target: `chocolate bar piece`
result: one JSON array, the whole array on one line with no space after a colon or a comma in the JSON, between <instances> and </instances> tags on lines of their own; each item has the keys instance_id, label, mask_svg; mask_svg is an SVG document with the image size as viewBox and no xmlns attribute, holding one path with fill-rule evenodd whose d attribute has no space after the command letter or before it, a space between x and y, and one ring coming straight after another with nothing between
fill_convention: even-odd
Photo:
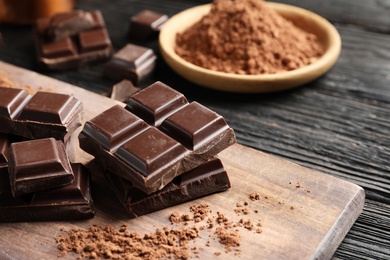
<instances>
[{"instance_id":1,"label":"chocolate bar piece","mask_svg":"<svg viewBox=\"0 0 390 260\"><path fill-rule=\"evenodd\" d=\"M129 40L142 41L156 39L161 29L164 24L168 19L167 15L156 12L149 10L144 10L139 13L131 17L129 27Z\"/></svg>"},{"instance_id":2,"label":"chocolate bar piece","mask_svg":"<svg viewBox=\"0 0 390 260\"><path fill-rule=\"evenodd\" d=\"M77 34L82 31L97 27L97 23L91 13L80 10L75 10L75 11L64 13L60 13L53 16L50 20L50 22L46 32L49 38L54 41L60 40Z\"/></svg>"},{"instance_id":3,"label":"chocolate bar piece","mask_svg":"<svg viewBox=\"0 0 390 260\"><path fill-rule=\"evenodd\" d=\"M117 100L123 102L124 102L129 99L129 97L140 90L140 89L134 86L131 81L125 79L114 85L113 86L111 90L111 96L110 94L111 99Z\"/></svg>"},{"instance_id":4,"label":"chocolate bar piece","mask_svg":"<svg viewBox=\"0 0 390 260\"><path fill-rule=\"evenodd\" d=\"M85 219L94 217L95 213L91 197L90 184L90 178L89 174L81 164L72 164L72 168L75 178L73 182L69 185L33 193L27 194L14 198L12 195L7 167L0 167L0 222L42 221L55 221L66 220Z\"/></svg>"},{"instance_id":5,"label":"chocolate bar piece","mask_svg":"<svg viewBox=\"0 0 390 260\"><path fill-rule=\"evenodd\" d=\"M63 143L53 138L45 138L28 141L13 143L10 145L8 166L9 170L11 189L13 196L16 197L28 193L39 191L69 184L73 181L74 177Z\"/></svg>"},{"instance_id":6,"label":"chocolate bar piece","mask_svg":"<svg viewBox=\"0 0 390 260\"><path fill-rule=\"evenodd\" d=\"M224 149L236 142L234 131L228 125L222 116L196 102L188 103L184 96L177 91L160 82L156 82L150 86L134 94L128 102L127 110L118 105L114 106L87 122L79 136L80 147L84 150L97 158L105 168L122 177L132 182L135 187L149 194L161 189L177 176L198 166L217 154Z\"/></svg>"},{"instance_id":7,"label":"chocolate bar piece","mask_svg":"<svg viewBox=\"0 0 390 260\"><path fill-rule=\"evenodd\" d=\"M95 62L109 59L113 52L112 44L103 19L102 15L100 11L88 12L77 11L75 12L58 14L50 18L42 18L37 20L34 31L35 41L39 63L43 68L53 70L64 70L75 69Z\"/></svg>"},{"instance_id":8,"label":"chocolate bar piece","mask_svg":"<svg viewBox=\"0 0 390 260\"><path fill-rule=\"evenodd\" d=\"M103 72L104 76L111 79L115 81L119 81L124 79L128 79L136 86L142 82L150 76L154 70L156 61L156 56L152 49L132 44L128 44L120 50L105 64Z\"/></svg>"},{"instance_id":9,"label":"chocolate bar piece","mask_svg":"<svg viewBox=\"0 0 390 260\"><path fill-rule=\"evenodd\" d=\"M26 138L33 139L52 137L58 140L67 141L75 130L81 126L82 114L82 103L74 97L70 95L46 92L41 91L31 96L23 89L4 88L0 86L0 132L8 134L12 134L22 136Z\"/></svg>"},{"instance_id":10,"label":"chocolate bar piece","mask_svg":"<svg viewBox=\"0 0 390 260\"><path fill-rule=\"evenodd\" d=\"M149 195L134 187L129 181L111 173L106 172L106 176L112 189L121 203L127 210L131 218L133 218L166 208L214 193L224 191L230 188L231 186L228 176L220 160L215 158L195 168L176 177L162 189Z\"/></svg>"}]
</instances>

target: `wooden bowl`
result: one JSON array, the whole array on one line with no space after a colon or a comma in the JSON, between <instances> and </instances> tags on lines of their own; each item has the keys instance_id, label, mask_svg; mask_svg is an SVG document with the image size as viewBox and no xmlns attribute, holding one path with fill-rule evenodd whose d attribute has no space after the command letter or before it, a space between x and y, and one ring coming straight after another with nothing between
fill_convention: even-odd
<instances>
[{"instance_id":1,"label":"wooden bowl","mask_svg":"<svg viewBox=\"0 0 390 260\"><path fill-rule=\"evenodd\" d=\"M162 56L169 66L177 73L188 80L202 86L224 91L248 93L267 92L281 91L299 86L309 82L319 77L329 70L335 63L340 53L341 47L341 40L339 34L332 24L320 16L304 9L288 5L276 3L267 2L268 5L281 15L292 22L298 27L317 36L325 51L323 55L315 62L307 66L290 71L273 74L245 75L241 75L221 72L211 70L200 67L186 61L176 54L174 49L177 33L181 32L199 20L210 11L211 4L202 5L188 9L177 14L170 18L164 25L160 33L159 40L159 45Z\"/></svg>"}]
</instances>

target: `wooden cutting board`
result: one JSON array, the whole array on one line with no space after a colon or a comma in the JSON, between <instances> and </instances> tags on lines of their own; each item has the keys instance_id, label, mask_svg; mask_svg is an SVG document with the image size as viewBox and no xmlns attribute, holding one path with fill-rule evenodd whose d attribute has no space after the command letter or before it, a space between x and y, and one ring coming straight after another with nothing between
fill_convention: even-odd
<instances>
[{"instance_id":1,"label":"wooden cutting board","mask_svg":"<svg viewBox=\"0 0 390 260\"><path fill-rule=\"evenodd\" d=\"M193 204L208 203L213 213L220 212L236 224L240 219L249 220L254 224L261 223L261 233L241 227L236 228L240 236L239 251L225 252L225 248L216 240L211 231L201 231L200 236L191 246L198 247L200 259L234 259L238 258L243 259L327 259L331 258L336 249L363 209L365 193L360 186L317 172L239 144L235 144L219 154L231 180L232 188L226 191L133 219L128 219L126 213L105 183L97 166L91 161L91 157L78 149L73 160L82 162L95 171L93 177L93 196L97 212L96 217L91 220L62 222L16 223L0 223L0 259L55 259L58 253L54 237L64 233L60 229L80 228L86 229L93 225L111 225L116 228L126 223L129 230L143 234L152 232L165 226L176 227L169 222L169 217L175 209L181 213L189 213L189 206ZM42 75L0 61L0 71L20 86L32 91L41 90L72 94L83 102L85 112L84 119L88 120L118 102L108 98ZM249 204L245 207L249 210L247 215L238 212L237 203L244 204L245 200ZM251 201L248 195L253 192L260 194L260 200ZM59 259L75 259L73 252ZM210 246L206 246L207 240L211 240ZM221 253L218 257L215 253Z\"/></svg>"}]
</instances>

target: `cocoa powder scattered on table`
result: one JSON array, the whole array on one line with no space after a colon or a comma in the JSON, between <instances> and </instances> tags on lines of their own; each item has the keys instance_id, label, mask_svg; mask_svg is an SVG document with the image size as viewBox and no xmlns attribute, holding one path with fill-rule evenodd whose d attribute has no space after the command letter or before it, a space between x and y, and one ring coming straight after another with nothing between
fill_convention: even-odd
<instances>
[{"instance_id":1,"label":"cocoa powder scattered on table","mask_svg":"<svg viewBox=\"0 0 390 260\"><path fill-rule=\"evenodd\" d=\"M300 29L277 13L261 0L215 0L212 4L210 12L199 21L181 33L177 33L175 52L190 63L212 70L238 74L272 74L280 72L293 70L310 64L323 54L323 49L316 36Z\"/></svg>"}]
</instances>

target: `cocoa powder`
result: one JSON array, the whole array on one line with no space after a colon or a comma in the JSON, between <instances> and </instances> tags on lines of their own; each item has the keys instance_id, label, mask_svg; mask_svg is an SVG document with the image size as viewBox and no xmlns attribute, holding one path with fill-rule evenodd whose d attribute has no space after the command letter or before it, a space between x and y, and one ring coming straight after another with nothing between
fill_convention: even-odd
<instances>
[{"instance_id":1,"label":"cocoa powder","mask_svg":"<svg viewBox=\"0 0 390 260\"><path fill-rule=\"evenodd\" d=\"M323 49L315 35L306 32L297 27L291 22L282 17L261 0L216 0L212 3L210 12L199 21L181 33L177 34L175 52L184 59L191 63L207 69L229 73L242 74L272 74L296 69L310 64L323 54Z\"/></svg>"},{"instance_id":2,"label":"cocoa powder","mask_svg":"<svg viewBox=\"0 0 390 260\"><path fill-rule=\"evenodd\" d=\"M195 204L190 206L189 210L192 214L185 213L181 214L176 210L170 215L169 219L175 227L170 228L166 226L162 228L157 228L155 232L149 233L142 235L136 232L130 232L124 224L118 230L109 225L103 226L92 225L88 230L78 229L60 230L66 233L56 237L57 247L60 252L57 257L65 256L69 251L78 255L78 259L85 258L94 259L186 259L197 256L202 247L189 247L190 241L195 241L199 236L200 230L205 230L210 233L210 237L214 237L224 248L226 253L233 251L236 255L240 253L240 237L238 227L242 227L250 231L254 230L253 223L249 220L241 219L237 222L230 221L225 215L220 212L213 216L209 204ZM210 239L204 246L210 247ZM215 255L220 255L222 252L215 252ZM257 229L254 233L261 233Z\"/></svg>"}]
</instances>

